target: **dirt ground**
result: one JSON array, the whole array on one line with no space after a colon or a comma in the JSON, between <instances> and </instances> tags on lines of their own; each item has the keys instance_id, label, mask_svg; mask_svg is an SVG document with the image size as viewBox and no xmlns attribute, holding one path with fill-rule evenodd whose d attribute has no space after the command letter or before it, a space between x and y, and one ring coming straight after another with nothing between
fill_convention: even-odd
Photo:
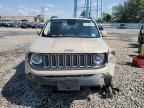
<instances>
[{"instance_id":1,"label":"dirt ground","mask_svg":"<svg viewBox=\"0 0 144 108\"><path fill-rule=\"evenodd\" d=\"M25 52L32 41L37 37L36 32L37 30L33 29L5 28L0 28L0 108L27 108L144 108L144 69L138 68L132 65L131 60L132 62L132 56L137 54L137 45L136 45L138 33L139 30L125 29L127 30L110 29L106 29L108 36L104 37L104 39L110 47L116 51L116 59L117 57L116 64L115 75L113 79L113 84L115 88L119 88L121 90L116 93L112 99L106 99L101 97L99 91L95 90L85 89L78 92L56 92L52 93L46 92L48 93L37 92L28 87L26 81L24 71L24 56Z\"/></svg>"}]
</instances>

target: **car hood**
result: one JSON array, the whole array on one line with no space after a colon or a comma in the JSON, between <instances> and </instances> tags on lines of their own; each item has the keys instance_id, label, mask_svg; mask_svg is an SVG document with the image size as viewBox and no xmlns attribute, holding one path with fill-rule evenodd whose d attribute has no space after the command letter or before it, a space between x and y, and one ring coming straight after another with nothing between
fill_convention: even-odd
<instances>
[{"instance_id":1,"label":"car hood","mask_svg":"<svg viewBox=\"0 0 144 108\"><path fill-rule=\"evenodd\" d=\"M41 53L103 53L108 52L109 47L107 45L102 38L52 38L42 37L38 37L31 45L29 49L30 52Z\"/></svg>"}]
</instances>

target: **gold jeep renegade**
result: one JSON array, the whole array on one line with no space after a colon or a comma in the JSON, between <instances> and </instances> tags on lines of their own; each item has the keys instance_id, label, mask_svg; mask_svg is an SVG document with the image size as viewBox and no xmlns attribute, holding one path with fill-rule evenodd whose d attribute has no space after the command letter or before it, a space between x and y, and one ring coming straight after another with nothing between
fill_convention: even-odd
<instances>
[{"instance_id":1,"label":"gold jeep renegade","mask_svg":"<svg viewBox=\"0 0 144 108\"><path fill-rule=\"evenodd\" d=\"M112 80L112 76L114 75L115 63L114 61L115 55L104 41L97 25L92 19L86 18L52 18L47 21L41 32L35 41L31 45L28 50L26 54L25 65L25 72L28 80L36 85L41 86L45 86L56 87L59 91L68 90L80 90L80 87L84 86L91 87L95 86L106 87L110 87Z\"/></svg>"}]
</instances>

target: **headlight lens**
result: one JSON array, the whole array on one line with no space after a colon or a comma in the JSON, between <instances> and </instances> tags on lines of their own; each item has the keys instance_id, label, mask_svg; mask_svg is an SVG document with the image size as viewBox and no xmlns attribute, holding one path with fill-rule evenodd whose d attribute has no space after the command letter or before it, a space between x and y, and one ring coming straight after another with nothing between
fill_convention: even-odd
<instances>
[{"instance_id":1,"label":"headlight lens","mask_svg":"<svg viewBox=\"0 0 144 108\"><path fill-rule=\"evenodd\" d=\"M94 59L95 66L96 65L101 65L105 63L105 58L106 60L105 55L106 54L95 54Z\"/></svg>"},{"instance_id":2,"label":"headlight lens","mask_svg":"<svg viewBox=\"0 0 144 108\"><path fill-rule=\"evenodd\" d=\"M38 65L42 63L42 56L39 54L31 54L30 60L30 64L31 63L35 65Z\"/></svg>"}]
</instances>

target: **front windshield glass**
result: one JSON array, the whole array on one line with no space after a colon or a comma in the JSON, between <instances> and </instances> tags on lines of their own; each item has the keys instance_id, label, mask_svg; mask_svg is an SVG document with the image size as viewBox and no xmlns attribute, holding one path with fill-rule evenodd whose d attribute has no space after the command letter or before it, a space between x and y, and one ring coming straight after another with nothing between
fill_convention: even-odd
<instances>
[{"instance_id":1,"label":"front windshield glass","mask_svg":"<svg viewBox=\"0 0 144 108\"><path fill-rule=\"evenodd\" d=\"M69 20L63 19L57 19L49 21L47 25L44 30L43 35L45 37L71 37L86 38L95 38L100 37L98 30L95 24L90 20L71 20L67 19Z\"/></svg>"}]
</instances>

